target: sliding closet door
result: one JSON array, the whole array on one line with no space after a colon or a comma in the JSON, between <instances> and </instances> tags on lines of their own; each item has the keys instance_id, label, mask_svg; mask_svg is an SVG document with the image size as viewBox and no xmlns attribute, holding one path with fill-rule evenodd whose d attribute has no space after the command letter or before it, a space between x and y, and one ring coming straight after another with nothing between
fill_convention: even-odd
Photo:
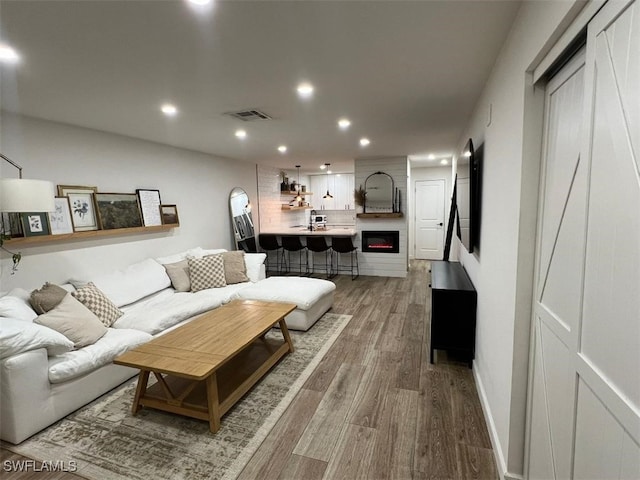
<instances>
[{"instance_id":1,"label":"sliding closet door","mask_svg":"<svg viewBox=\"0 0 640 480\"><path fill-rule=\"evenodd\" d=\"M527 472L530 479L640 479L640 83L640 0L630 2L610 1L589 24L585 65L581 57L576 58L547 85L546 136L541 190L531 371L529 405Z\"/></svg>"},{"instance_id":2,"label":"sliding closet door","mask_svg":"<svg viewBox=\"0 0 640 480\"><path fill-rule=\"evenodd\" d=\"M586 86L587 114L590 124L584 146L591 162L582 321L575 367L578 376L574 478L611 478L640 479L640 165L640 1L626 2L608 2L589 27Z\"/></svg>"},{"instance_id":3,"label":"sliding closet door","mask_svg":"<svg viewBox=\"0 0 640 480\"><path fill-rule=\"evenodd\" d=\"M533 377L531 384L533 393L530 399L530 426L529 479L570 479L576 382L573 360L577 347L577 331L580 323L581 297L585 243L587 192L587 167L580 154L581 128L583 121L585 55L583 50L550 81L546 88L545 123L545 159L542 171L538 248L537 281L534 312Z\"/></svg>"}]
</instances>

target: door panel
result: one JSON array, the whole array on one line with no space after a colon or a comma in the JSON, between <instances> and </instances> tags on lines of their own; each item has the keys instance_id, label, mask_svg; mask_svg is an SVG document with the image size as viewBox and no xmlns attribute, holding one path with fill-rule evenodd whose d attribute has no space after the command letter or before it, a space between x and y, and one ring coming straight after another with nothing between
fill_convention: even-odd
<instances>
[{"instance_id":1,"label":"door panel","mask_svg":"<svg viewBox=\"0 0 640 480\"><path fill-rule=\"evenodd\" d=\"M416 182L415 193L415 209L416 213L415 222L415 257L419 259L441 259L443 255L444 213L444 180L425 180Z\"/></svg>"}]
</instances>

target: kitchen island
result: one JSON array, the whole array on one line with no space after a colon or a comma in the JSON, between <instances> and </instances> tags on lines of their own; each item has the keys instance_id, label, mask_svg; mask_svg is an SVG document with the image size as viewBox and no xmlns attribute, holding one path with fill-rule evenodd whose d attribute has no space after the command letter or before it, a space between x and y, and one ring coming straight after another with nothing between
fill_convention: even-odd
<instances>
[{"instance_id":1,"label":"kitchen island","mask_svg":"<svg viewBox=\"0 0 640 480\"><path fill-rule=\"evenodd\" d=\"M356 230L355 226L331 226L324 229L320 229L311 231L306 227L298 225L299 226L287 227L283 227L264 229L259 232L262 234L270 234L278 236L324 236L328 237L341 236L347 236L354 237L356 234Z\"/></svg>"}]
</instances>

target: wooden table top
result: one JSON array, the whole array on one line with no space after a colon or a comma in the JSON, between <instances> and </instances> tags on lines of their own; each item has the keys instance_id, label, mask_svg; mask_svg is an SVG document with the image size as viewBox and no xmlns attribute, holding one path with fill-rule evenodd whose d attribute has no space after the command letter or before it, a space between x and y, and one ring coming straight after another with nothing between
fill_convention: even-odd
<instances>
[{"instance_id":1,"label":"wooden table top","mask_svg":"<svg viewBox=\"0 0 640 480\"><path fill-rule=\"evenodd\" d=\"M246 300L236 300L225 305L203 314L192 321L121 355L114 360L114 364L175 375L198 380L204 379L257 338L263 335L288 314L296 308L295 304Z\"/></svg>"}]
</instances>

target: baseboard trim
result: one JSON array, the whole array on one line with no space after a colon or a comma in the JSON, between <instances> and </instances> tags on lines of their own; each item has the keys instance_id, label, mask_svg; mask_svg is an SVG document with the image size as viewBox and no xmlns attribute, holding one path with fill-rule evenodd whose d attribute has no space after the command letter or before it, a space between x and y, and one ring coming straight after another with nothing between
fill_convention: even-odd
<instances>
[{"instance_id":1,"label":"baseboard trim","mask_svg":"<svg viewBox=\"0 0 640 480\"><path fill-rule=\"evenodd\" d=\"M482 380L482 376L478 367L478 363L474 360L472 371L479 395L482 408L485 420L489 428L489 433L498 469L499 477L504 480L524 480L523 475L509 472L503 455L503 451L498 437L497 432Z\"/></svg>"}]
</instances>

